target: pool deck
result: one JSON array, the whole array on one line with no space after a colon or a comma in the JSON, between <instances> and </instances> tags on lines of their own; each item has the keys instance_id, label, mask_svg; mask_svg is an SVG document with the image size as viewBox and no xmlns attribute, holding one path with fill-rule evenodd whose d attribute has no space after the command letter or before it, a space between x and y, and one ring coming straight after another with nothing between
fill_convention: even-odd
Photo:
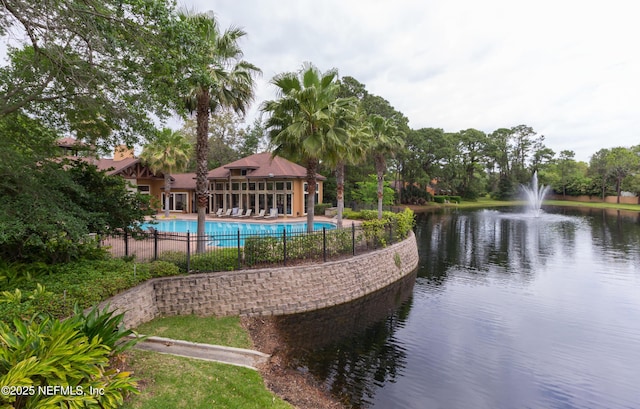
<instances>
[{"instance_id":1,"label":"pool deck","mask_svg":"<svg viewBox=\"0 0 640 409\"><path fill-rule=\"evenodd\" d=\"M287 223L306 223L307 217L280 216L276 218L263 218L245 217L241 218L237 217L218 217L214 214L207 214L206 221L231 222L243 222L264 224ZM148 221L154 220L158 221L167 220L197 220L197 213L183 213L177 212L171 213L169 218L165 218L164 212L155 214L155 219L150 217L147 218ZM320 216L314 216L314 222L319 222L336 223L336 217ZM349 226L353 223L358 226L361 222L361 220L343 219L343 227Z\"/></svg>"}]
</instances>

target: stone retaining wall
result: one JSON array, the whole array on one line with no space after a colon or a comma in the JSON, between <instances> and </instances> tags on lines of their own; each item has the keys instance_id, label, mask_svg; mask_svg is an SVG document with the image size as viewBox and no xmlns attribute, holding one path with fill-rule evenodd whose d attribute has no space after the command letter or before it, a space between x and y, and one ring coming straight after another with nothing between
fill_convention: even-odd
<instances>
[{"instance_id":1,"label":"stone retaining wall","mask_svg":"<svg viewBox=\"0 0 640 409\"><path fill-rule=\"evenodd\" d=\"M125 326L135 327L158 316L191 314L224 316L229 315L259 316L280 315L311 311L352 301L382 288L413 272L418 267L418 254L415 236L412 232L407 239L386 248L338 261L298 266L236 271L223 273L206 273L153 279L105 301L114 309L125 311Z\"/></svg>"}]
</instances>

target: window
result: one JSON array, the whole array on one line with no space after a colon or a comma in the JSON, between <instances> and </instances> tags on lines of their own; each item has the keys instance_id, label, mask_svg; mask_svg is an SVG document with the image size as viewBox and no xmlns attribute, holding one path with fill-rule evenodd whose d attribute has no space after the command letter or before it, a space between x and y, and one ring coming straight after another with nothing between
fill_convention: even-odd
<instances>
[{"instance_id":1,"label":"window","mask_svg":"<svg viewBox=\"0 0 640 409\"><path fill-rule=\"evenodd\" d=\"M215 190L219 191L223 191L224 189L224 183L215 183Z\"/></svg>"},{"instance_id":2,"label":"window","mask_svg":"<svg viewBox=\"0 0 640 409\"><path fill-rule=\"evenodd\" d=\"M236 182L232 183L231 184L231 190L240 190L240 183Z\"/></svg>"},{"instance_id":3,"label":"window","mask_svg":"<svg viewBox=\"0 0 640 409\"><path fill-rule=\"evenodd\" d=\"M139 185L137 186L137 190L140 194L144 194L149 195L150 193L150 186L148 185Z\"/></svg>"},{"instance_id":4,"label":"window","mask_svg":"<svg viewBox=\"0 0 640 409\"><path fill-rule=\"evenodd\" d=\"M187 193L170 193L169 202L169 211L183 211L188 209L187 201ZM165 210L165 193L162 193L162 209Z\"/></svg>"}]
</instances>

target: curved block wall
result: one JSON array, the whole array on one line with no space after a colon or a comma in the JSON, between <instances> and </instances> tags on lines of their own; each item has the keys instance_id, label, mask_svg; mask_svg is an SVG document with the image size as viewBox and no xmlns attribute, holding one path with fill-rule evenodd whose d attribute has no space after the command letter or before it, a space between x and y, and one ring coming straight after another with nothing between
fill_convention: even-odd
<instances>
[{"instance_id":1,"label":"curved block wall","mask_svg":"<svg viewBox=\"0 0 640 409\"><path fill-rule=\"evenodd\" d=\"M158 316L195 314L220 316L233 315L249 316L290 314L310 311L345 303L381 289L414 271L418 265L418 254L415 236L412 231L407 239L386 248L342 260L319 264L237 271L221 273L205 273L153 279L105 301L113 309L125 311L125 324L129 327L135 327Z\"/></svg>"}]
</instances>

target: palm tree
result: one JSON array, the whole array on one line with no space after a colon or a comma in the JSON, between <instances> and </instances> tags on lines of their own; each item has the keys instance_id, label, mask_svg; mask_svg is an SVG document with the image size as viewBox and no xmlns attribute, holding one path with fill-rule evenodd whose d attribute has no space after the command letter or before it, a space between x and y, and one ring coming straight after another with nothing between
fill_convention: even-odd
<instances>
[{"instance_id":1,"label":"palm tree","mask_svg":"<svg viewBox=\"0 0 640 409\"><path fill-rule=\"evenodd\" d=\"M369 143L370 143L368 130L363 120L358 119L356 123L347 134L347 140L341 141L341 145L337 146L332 149L324 156L323 163L327 164L330 168L335 169L336 176L337 198L337 227L341 228L343 224L344 198L345 168L347 164L354 165L360 163L364 160L369 149Z\"/></svg>"},{"instance_id":2,"label":"palm tree","mask_svg":"<svg viewBox=\"0 0 640 409\"><path fill-rule=\"evenodd\" d=\"M171 181L171 174L176 173L183 172L187 165L193 149L187 138L180 131L176 131L166 128L161 131L145 146L141 156L142 161L155 173L161 172L164 174L165 192L165 217L169 217Z\"/></svg>"},{"instance_id":3,"label":"palm tree","mask_svg":"<svg viewBox=\"0 0 640 409\"><path fill-rule=\"evenodd\" d=\"M209 198L208 182L207 175L209 170L207 165L209 129L209 117L220 109L231 109L240 114L245 114L248 104L253 100L254 76L261 72L257 67L243 60L243 54L237 42L247 34L241 29L232 27L221 33L214 16L210 14L199 14L191 15L183 14L181 17L190 24L195 31L201 47L205 47L205 59L196 59L191 66L186 81L190 85L190 90L184 99L186 108L192 113L196 112L197 127L196 154L196 186L198 218L197 223L197 252L202 253L205 249L205 232L206 210Z\"/></svg>"},{"instance_id":4,"label":"palm tree","mask_svg":"<svg viewBox=\"0 0 640 409\"><path fill-rule=\"evenodd\" d=\"M306 63L298 73L290 72L277 75L271 81L278 89L279 99L263 102L262 110L270 115L265 124L274 148L273 155L280 155L303 163L306 168L307 196L307 231L313 231L317 169L321 159L329 152L342 144L348 139L348 133L353 122L351 113L355 112L356 102L351 98L337 98L339 87L337 80L337 72L334 68L322 74L313 64Z\"/></svg>"},{"instance_id":5,"label":"palm tree","mask_svg":"<svg viewBox=\"0 0 640 409\"><path fill-rule=\"evenodd\" d=\"M372 141L371 146L371 150L374 160L377 175L378 219L382 219L383 190L384 186L384 175L387 170L386 157L394 157L396 153L404 147L404 142L401 136L402 133L391 119L374 114L369 117L369 122Z\"/></svg>"}]
</instances>

